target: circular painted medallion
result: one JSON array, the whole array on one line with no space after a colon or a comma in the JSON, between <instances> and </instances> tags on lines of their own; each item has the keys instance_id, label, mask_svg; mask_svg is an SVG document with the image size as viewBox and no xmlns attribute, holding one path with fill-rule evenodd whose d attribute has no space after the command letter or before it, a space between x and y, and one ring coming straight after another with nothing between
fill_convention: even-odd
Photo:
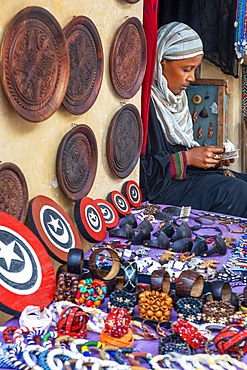
<instances>
[{"instance_id":1,"label":"circular painted medallion","mask_svg":"<svg viewBox=\"0 0 247 370\"><path fill-rule=\"evenodd\" d=\"M117 226L119 221L119 217L117 212L114 206L109 202L103 199L96 199L95 201L100 208L104 218L105 219L106 227L109 229L113 228Z\"/></svg>"},{"instance_id":2,"label":"circular painted medallion","mask_svg":"<svg viewBox=\"0 0 247 370\"><path fill-rule=\"evenodd\" d=\"M52 115L59 107L62 103L66 91L69 78L70 62L69 57L68 46L62 28L52 14L44 8L36 6L31 6L25 8L15 15L9 23L4 35L1 47L2 63L2 82L5 93L12 107L25 119L29 121L36 122L44 121Z\"/></svg>"},{"instance_id":3,"label":"circular painted medallion","mask_svg":"<svg viewBox=\"0 0 247 370\"><path fill-rule=\"evenodd\" d=\"M126 178L134 169L140 156L143 137L143 132L142 121L138 110L133 104L126 104L115 114L111 122L108 130L106 148L108 164L114 175L120 178Z\"/></svg>"},{"instance_id":4,"label":"circular painted medallion","mask_svg":"<svg viewBox=\"0 0 247 370\"><path fill-rule=\"evenodd\" d=\"M120 26L115 35L110 51L109 68L111 81L114 88L118 95L126 99L133 97L137 92L142 84L145 73L147 60L147 49L145 33L140 20L135 17L130 17Z\"/></svg>"},{"instance_id":5,"label":"circular painted medallion","mask_svg":"<svg viewBox=\"0 0 247 370\"><path fill-rule=\"evenodd\" d=\"M87 241L92 242L98 242L103 240L106 236L106 224L102 213L100 208L97 204L96 201L88 197L85 197L75 202L74 211L75 220L77 224L79 230L82 235Z\"/></svg>"},{"instance_id":6,"label":"circular painted medallion","mask_svg":"<svg viewBox=\"0 0 247 370\"><path fill-rule=\"evenodd\" d=\"M19 315L27 305L31 305L38 306L42 309L48 306L53 301L55 288L55 273L49 256L40 240L35 236L31 230L13 217L3 212L0 212L0 293L1 297L0 304L0 310L12 315Z\"/></svg>"},{"instance_id":7,"label":"circular painted medallion","mask_svg":"<svg viewBox=\"0 0 247 370\"><path fill-rule=\"evenodd\" d=\"M129 203L125 196L120 192L118 191L113 191L108 194L106 199L115 207L118 213L119 217L123 217L130 213L131 212Z\"/></svg>"},{"instance_id":8,"label":"circular painted medallion","mask_svg":"<svg viewBox=\"0 0 247 370\"><path fill-rule=\"evenodd\" d=\"M93 184L95 177L97 168L98 154L96 138L90 127L85 125L78 125L71 129L63 138L58 149L56 163L56 170L58 182L60 187L63 192L72 202L80 199L87 195Z\"/></svg>"},{"instance_id":9,"label":"circular painted medallion","mask_svg":"<svg viewBox=\"0 0 247 370\"><path fill-rule=\"evenodd\" d=\"M68 43L70 59L70 75L67 90L63 102L66 109L71 113L77 115L82 114L89 110L95 101L99 93L103 76L103 49L100 36L94 23L88 18L84 16L77 16L72 19L64 29L64 33Z\"/></svg>"},{"instance_id":10,"label":"circular painted medallion","mask_svg":"<svg viewBox=\"0 0 247 370\"><path fill-rule=\"evenodd\" d=\"M35 196L29 203L28 212L28 219L30 227L35 234L41 241L46 248L49 254L56 260L62 263L66 263L68 258L68 254L70 250L75 248L82 249L81 239L78 231L74 223L62 208L61 206L51 199L45 196Z\"/></svg>"},{"instance_id":11,"label":"circular painted medallion","mask_svg":"<svg viewBox=\"0 0 247 370\"><path fill-rule=\"evenodd\" d=\"M131 206L136 207L140 206L142 202L142 194L141 190L139 186L135 181L131 180L126 182L125 182L122 187L121 191L127 199L129 202Z\"/></svg>"},{"instance_id":12,"label":"circular painted medallion","mask_svg":"<svg viewBox=\"0 0 247 370\"><path fill-rule=\"evenodd\" d=\"M27 213L28 201L28 190L26 181L24 176L22 172L18 166L9 162L4 163L0 164L0 210L14 217L20 221L24 223L26 218Z\"/></svg>"}]
</instances>

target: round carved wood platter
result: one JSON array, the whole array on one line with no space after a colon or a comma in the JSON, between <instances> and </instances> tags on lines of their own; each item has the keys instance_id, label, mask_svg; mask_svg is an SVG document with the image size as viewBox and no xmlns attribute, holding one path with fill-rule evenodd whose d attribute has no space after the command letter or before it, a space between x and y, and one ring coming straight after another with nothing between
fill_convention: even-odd
<instances>
[{"instance_id":1,"label":"round carved wood platter","mask_svg":"<svg viewBox=\"0 0 247 370\"><path fill-rule=\"evenodd\" d=\"M26 218L28 205L28 190L26 181L24 176L22 172L18 166L14 164L9 162L4 163L0 164L0 210L14 217L20 221L24 223Z\"/></svg>"},{"instance_id":2,"label":"round carved wood platter","mask_svg":"<svg viewBox=\"0 0 247 370\"><path fill-rule=\"evenodd\" d=\"M142 121L138 109L132 104L126 104L115 114L110 124L107 135L107 141L106 146L107 158L109 166L114 175L119 178L125 178L132 172L136 165L141 152L143 133Z\"/></svg>"},{"instance_id":3,"label":"round carved wood platter","mask_svg":"<svg viewBox=\"0 0 247 370\"><path fill-rule=\"evenodd\" d=\"M70 113L77 115L82 114L89 110L94 103L99 93L103 76L103 48L99 34L95 25L90 19L84 16L77 16L70 21L64 29L64 33L68 43L70 59L70 75L67 90L63 102L63 104Z\"/></svg>"},{"instance_id":4,"label":"round carved wood platter","mask_svg":"<svg viewBox=\"0 0 247 370\"><path fill-rule=\"evenodd\" d=\"M34 198L29 202L28 213L28 220L30 228L43 244L47 250L48 254L53 258L61 263L66 263L70 249L77 248L82 249L81 239L78 231L75 225L66 212L62 208L61 206L51 199L45 196L39 195Z\"/></svg>"},{"instance_id":5,"label":"round carved wood platter","mask_svg":"<svg viewBox=\"0 0 247 370\"><path fill-rule=\"evenodd\" d=\"M137 92L142 84L146 68L147 58L147 49L145 33L140 20L135 17L130 17L118 28L111 46L109 62L109 68L111 81L114 88L118 95L126 99L132 98Z\"/></svg>"},{"instance_id":6,"label":"round carved wood platter","mask_svg":"<svg viewBox=\"0 0 247 370\"><path fill-rule=\"evenodd\" d=\"M70 62L67 42L62 28L52 14L44 8L36 6L31 6L25 8L15 15L9 23L4 35L1 46L2 64L2 84L6 95L12 107L25 119L32 122L38 122L43 121L50 117L59 107L63 101L69 78Z\"/></svg>"},{"instance_id":7,"label":"round carved wood platter","mask_svg":"<svg viewBox=\"0 0 247 370\"><path fill-rule=\"evenodd\" d=\"M78 200L86 196L92 187L95 177L97 168L98 156L97 142L94 133L90 127L82 124L74 127L65 135L60 143L57 153L56 166L57 179L60 187L64 194L72 201Z\"/></svg>"},{"instance_id":8,"label":"round carved wood platter","mask_svg":"<svg viewBox=\"0 0 247 370\"><path fill-rule=\"evenodd\" d=\"M50 258L44 246L28 227L23 224L13 217L3 212L0 212L0 305L0 310L12 315L19 315L27 305L40 306L42 311L46 307L53 301L55 288L55 272Z\"/></svg>"}]
</instances>

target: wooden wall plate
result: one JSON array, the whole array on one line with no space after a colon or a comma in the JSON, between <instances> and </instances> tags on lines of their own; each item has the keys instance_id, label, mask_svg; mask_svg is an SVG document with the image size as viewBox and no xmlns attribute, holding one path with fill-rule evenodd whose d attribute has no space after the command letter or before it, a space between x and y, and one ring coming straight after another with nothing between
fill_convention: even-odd
<instances>
[{"instance_id":1,"label":"wooden wall plate","mask_svg":"<svg viewBox=\"0 0 247 370\"><path fill-rule=\"evenodd\" d=\"M137 92L142 84L146 68L147 58L147 49L145 33L140 20L135 17L130 17L120 26L116 33L111 46L109 62L109 68L111 81L114 88L118 95L126 99L132 98Z\"/></svg>"},{"instance_id":2,"label":"wooden wall plate","mask_svg":"<svg viewBox=\"0 0 247 370\"><path fill-rule=\"evenodd\" d=\"M67 90L63 102L63 104L70 113L77 115L82 114L89 110L94 103L99 93L103 76L103 69L104 65L103 60L103 48L100 36L94 23L88 18L84 16L76 16L66 26L64 29L64 33L68 43L70 59L70 75Z\"/></svg>"},{"instance_id":3,"label":"wooden wall plate","mask_svg":"<svg viewBox=\"0 0 247 370\"><path fill-rule=\"evenodd\" d=\"M29 202L28 213L28 221L31 229L43 244L47 250L48 254L53 258L61 263L66 263L68 258L69 250L75 248L82 249L82 242L78 231L75 225L67 213L63 210L61 206L51 199L45 196L39 195L34 198Z\"/></svg>"},{"instance_id":4,"label":"wooden wall plate","mask_svg":"<svg viewBox=\"0 0 247 370\"><path fill-rule=\"evenodd\" d=\"M2 63L1 70L2 84L6 95L12 107L25 119L32 122L38 122L43 121L50 117L59 107L62 103L66 90L69 78L70 62L69 57L68 46L62 28L52 14L44 8L36 6L31 6L25 8L15 15L9 23L4 35L1 46Z\"/></svg>"},{"instance_id":5,"label":"wooden wall plate","mask_svg":"<svg viewBox=\"0 0 247 370\"><path fill-rule=\"evenodd\" d=\"M26 219L28 204L28 189L26 181L24 176L22 172L18 166L10 162L7 162L0 164L0 210L14 217L18 220L24 223Z\"/></svg>"},{"instance_id":6,"label":"wooden wall plate","mask_svg":"<svg viewBox=\"0 0 247 370\"><path fill-rule=\"evenodd\" d=\"M141 117L137 108L132 104L126 104L115 114L110 124L107 135L106 152L109 166L115 176L121 178L125 178L132 172L136 165L140 155L141 151L143 136L143 130Z\"/></svg>"},{"instance_id":7,"label":"wooden wall plate","mask_svg":"<svg viewBox=\"0 0 247 370\"><path fill-rule=\"evenodd\" d=\"M95 177L97 168L98 156L97 142L94 134L91 128L86 125L78 125L73 128L65 135L60 143L57 153L56 166L57 179L60 187L63 192L72 202L80 199L87 195L93 184Z\"/></svg>"},{"instance_id":8,"label":"wooden wall plate","mask_svg":"<svg viewBox=\"0 0 247 370\"><path fill-rule=\"evenodd\" d=\"M97 204L95 200L94 200L89 197L85 197L75 202L74 211L74 217L81 235L88 241L94 243L103 241L106 236L106 224L102 213L100 208Z\"/></svg>"},{"instance_id":9,"label":"wooden wall plate","mask_svg":"<svg viewBox=\"0 0 247 370\"><path fill-rule=\"evenodd\" d=\"M43 245L31 230L13 217L3 212L0 212L0 256L0 310L12 315L19 315L27 305L39 306L42 310L50 304L54 300L55 284L55 272L50 258Z\"/></svg>"}]
</instances>

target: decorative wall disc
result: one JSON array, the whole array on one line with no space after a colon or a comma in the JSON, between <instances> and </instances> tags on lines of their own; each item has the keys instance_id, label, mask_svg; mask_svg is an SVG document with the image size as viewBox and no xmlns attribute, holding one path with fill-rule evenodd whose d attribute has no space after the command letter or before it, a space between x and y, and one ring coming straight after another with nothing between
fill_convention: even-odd
<instances>
[{"instance_id":1,"label":"decorative wall disc","mask_svg":"<svg viewBox=\"0 0 247 370\"><path fill-rule=\"evenodd\" d=\"M63 103L66 109L71 113L77 115L85 113L94 103L98 95L101 86L103 75L103 48L99 34L95 25L90 19L84 16L79 16L73 18L64 29L64 33L68 43L70 59L70 74L69 81L65 97Z\"/></svg>"},{"instance_id":2,"label":"decorative wall disc","mask_svg":"<svg viewBox=\"0 0 247 370\"><path fill-rule=\"evenodd\" d=\"M127 199L132 207L139 207L142 202L142 194L141 190L139 186L135 181L131 180L126 182L125 182L122 187L121 191Z\"/></svg>"},{"instance_id":3,"label":"decorative wall disc","mask_svg":"<svg viewBox=\"0 0 247 370\"><path fill-rule=\"evenodd\" d=\"M53 301L55 288L55 272L50 258L43 245L31 230L13 217L3 212L0 212L0 298L0 310L12 315L19 315L27 305L41 306L41 310L46 307Z\"/></svg>"},{"instance_id":4,"label":"decorative wall disc","mask_svg":"<svg viewBox=\"0 0 247 370\"><path fill-rule=\"evenodd\" d=\"M46 248L49 254L56 260L62 263L66 263L70 249L78 248L82 249L81 239L78 231L74 223L62 208L62 207L51 199L45 196L35 196L29 203L28 212L28 219L30 227L35 234L41 241Z\"/></svg>"},{"instance_id":5,"label":"decorative wall disc","mask_svg":"<svg viewBox=\"0 0 247 370\"><path fill-rule=\"evenodd\" d=\"M119 221L119 217L115 207L109 202L107 200L101 199L96 199L95 201L100 208L104 218L105 219L106 227L109 229L113 228L117 226Z\"/></svg>"},{"instance_id":6,"label":"decorative wall disc","mask_svg":"<svg viewBox=\"0 0 247 370\"><path fill-rule=\"evenodd\" d=\"M80 232L84 238L88 241L93 243L102 241L106 236L106 224L102 213L100 208L97 204L96 201L88 197L85 197L80 200L76 201L74 209L74 214L77 225Z\"/></svg>"},{"instance_id":7,"label":"decorative wall disc","mask_svg":"<svg viewBox=\"0 0 247 370\"><path fill-rule=\"evenodd\" d=\"M85 125L78 125L71 129L63 138L58 148L56 164L56 172L60 188L71 201L75 201L80 199L87 195L93 184L95 177L97 168L98 154L96 138L91 128Z\"/></svg>"},{"instance_id":8,"label":"decorative wall disc","mask_svg":"<svg viewBox=\"0 0 247 370\"><path fill-rule=\"evenodd\" d=\"M135 17L130 17L119 28L116 33L111 47L110 54L109 65L111 82L118 95L126 99L133 97L137 92L142 84L146 68L147 58L147 49L145 33L142 25L139 19Z\"/></svg>"},{"instance_id":9,"label":"decorative wall disc","mask_svg":"<svg viewBox=\"0 0 247 370\"><path fill-rule=\"evenodd\" d=\"M30 6L25 8L15 15L9 23L4 36L1 47L2 63L2 82L4 90L9 101L13 108L25 119L34 122L38 122L43 121L51 116L58 108L62 104L68 83L70 64L68 48L65 36L61 27L52 14L42 7L34 6Z\"/></svg>"},{"instance_id":10,"label":"decorative wall disc","mask_svg":"<svg viewBox=\"0 0 247 370\"><path fill-rule=\"evenodd\" d=\"M118 213L119 217L121 217L121 218L125 216L131 212L129 203L125 196L120 192L118 191L113 191L109 193L106 198L116 209Z\"/></svg>"},{"instance_id":11,"label":"decorative wall disc","mask_svg":"<svg viewBox=\"0 0 247 370\"><path fill-rule=\"evenodd\" d=\"M108 163L114 175L120 178L125 178L132 172L136 165L141 152L143 133L142 121L138 110L133 104L126 104L115 114L108 129L106 149Z\"/></svg>"},{"instance_id":12,"label":"decorative wall disc","mask_svg":"<svg viewBox=\"0 0 247 370\"><path fill-rule=\"evenodd\" d=\"M27 213L28 201L28 190L26 181L24 176L22 172L18 166L9 162L4 163L0 164L0 210L14 217L20 221L24 223L26 218Z\"/></svg>"}]
</instances>

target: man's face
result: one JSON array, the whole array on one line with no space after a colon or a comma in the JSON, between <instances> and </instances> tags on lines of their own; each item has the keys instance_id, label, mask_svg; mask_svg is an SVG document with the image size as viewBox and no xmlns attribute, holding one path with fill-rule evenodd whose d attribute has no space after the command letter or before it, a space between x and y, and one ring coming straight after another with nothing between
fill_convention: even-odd
<instances>
[{"instance_id":1,"label":"man's face","mask_svg":"<svg viewBox=\"0 0 247 370\"><path fill-rule=\"evenodd\" d=\"M194 57L178 60L171 61L164 59L161 61L162 67L162 72L166 79L168 84L168 88L176 95L180 94L183 90L186 90L189 85L195 80L195 72L196 68L200 65L203 57L203 55L199 55Z\"/></svg>"}]
</instances>

